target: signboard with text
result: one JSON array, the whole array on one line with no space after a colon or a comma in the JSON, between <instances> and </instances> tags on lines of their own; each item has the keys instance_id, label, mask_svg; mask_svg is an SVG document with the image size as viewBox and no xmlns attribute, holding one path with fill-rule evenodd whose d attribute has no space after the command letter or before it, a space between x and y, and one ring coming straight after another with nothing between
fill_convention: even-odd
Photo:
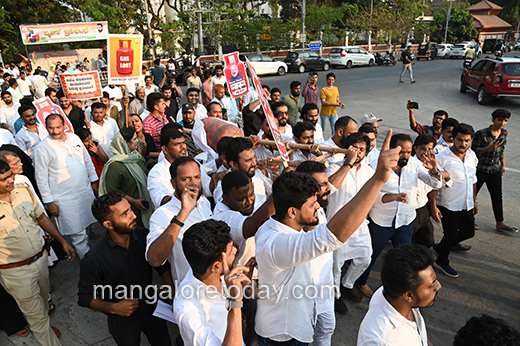
<instances>
[{"instance_id":1,"label":"signboard with text","mask_svg":"<svg viewBox=\"0 0 520 346\"><path fill-rule=\"evenodd\" d=\"M289 157L281 134L278 128L275 118L271 109L267 98L263 89L260 81L255 70L249 61L246 56L247 64L249 68L255 88L259 96L259 99L262 106L272 134L277 146L278 151L279 151L281 156L284 161L289 161Z\"/></svg>"},{"instance_id":2,"label":"signboard with text","mask_svg":"<svg viewBox=\"0 0 520 346\"><path fill-rule=\"evenodd\" d=\"M109 35L107 47L108 51L108 83L119 85L130 83L138 83L141 78L142 55L143 49L143 35Z\"/></svg>"},{"instance_id":3,"label":"signboard with text","mask_svg":"<svg viewBox=\"0 0 520 346\"><path fill-rule=\"evenodd\" d=\"M108 22L104 21L98 22L74 23L46 24L42 24L20 25L20 31L24 45L46 44L53 43L75 42L80 41L106 40L108 36Z\"/></svg>"},{"instance_id":4,"label":"signboard with text","mask_svg":"<svg viewBox=\"0 0 520 346\"><path fill-rule=\"evenodd\" d=\"M61 85L62 85L65 96L68 100L85 100L94 98L98 98L102 96L102 89L98 71L90 71L92 72L76 73L62 73L60 76Z\"/></svg>"},{"instance_id":5,"label":"signboard with text","mask_svg":"<svg viewBox=\"0 0 520 346\"><path fill-rule=\"evenodd\" d=\"M234 52L223 56L225 64L224 72L231 96L234 98L238 98L245 95L249 92L249 85L248 81L245 67L244 63L239 60L238 52Z\"/></svg>"}]
</instances>

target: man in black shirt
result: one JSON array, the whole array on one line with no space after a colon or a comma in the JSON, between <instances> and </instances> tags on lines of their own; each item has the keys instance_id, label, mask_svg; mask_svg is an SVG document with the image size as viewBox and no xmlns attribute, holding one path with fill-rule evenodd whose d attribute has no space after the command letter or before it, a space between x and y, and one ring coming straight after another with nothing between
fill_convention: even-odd
<instances>
[{"instance_id":1,"label":"man in black shirt","mask_svg":"<svg viewBox=\"0 0 520 346\"><path fill-rule=\"evenodd\" d=\"M148 287L152 285L152 268L145 259L147 229L136 227L136 217L125 198L125 194L119 191L112 191L94 200L92 207L92 212L95 217L108 231L104 239L88 252L80 264L79 298L78 304L106 314L110 333L118 345L131 346L140 346L141 330L145 335L151 345L170 346L171 342L165 321L152 315L156 307L155 299L148 296L149 292ZM121 287L125 287L127 292L126 299L122 299L116 292L121 292ZM137 286L141 287L140 289L130 288Z\"/></svg>"},{"instance_id":2,"label":"man in black shirt","mask_svg":"<svg viewBox=\"0 0 520 346\"><path fill-rule=\"evenodd\" d=\"M170 123L176 123L176 117L179 110L179 106L177 100L178 95L177 90L173 89L171 85L164 85L162 89L164 95L164 99L166 104L166 108L164 113Z\"/></svg>"},{"instance_id":3,"label":"man in black shirt","mask_svg":"<svg viewBox=\"0 0 520 346\"><path fill-rule=\"evenodd\" d=\"M411 50L412 46L410 43L408 43L405 50L402 53L403 68L400 76L399 83L404 83L402 80L404 74L407 69L409 70L409 75L411 83L415 83L416 82L413 78L413 73L412 68L413 62Z\"/></svg>"},{"instance_id":4,"label":"man in black shirt","mask_svg":"<svg viewBox=\"0 0 520 346\"><path fill-rule=\"evenodd\" d=\"M71 104L71 103L65 96L64 92L61 89L57 94L58 99L60 103L61 108L65 113L70 121L74 129L74 131L85 126L85 116L84 111L80 108Z\"/></svg>"}]
</instances>

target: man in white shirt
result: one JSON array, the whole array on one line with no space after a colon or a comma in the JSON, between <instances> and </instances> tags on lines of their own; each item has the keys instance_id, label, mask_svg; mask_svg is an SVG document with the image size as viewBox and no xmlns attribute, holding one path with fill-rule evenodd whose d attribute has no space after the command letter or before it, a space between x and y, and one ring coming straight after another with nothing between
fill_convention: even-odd
<instances>
[{"instance_id":1,"label":"man in white shirt","mask_svg":"<svg viewBox=\"0 0 520 346\"><path fill-rule=\"evenodd\" d=\"M154 84L153 81L153 77L149 75L145 76L145 87L144 85L145 91L145 97L144 99L146 100L148 95L155 92L159 92L159 87Z\"/></svg>"},{"instance_id":2,"label":"man in white shirt","mask_svg":"<svg viewBox=\"0 0 520 346\"><path fill-rule=\"evenodd\" d=\"M45 96L45 91L49 86L49 81L45 77L41 75L41 70L37 68L34 72L33 78L32 78L31 82L36 94L36 98L41 98Z\"/></svg>"},{"instance_id":3,"label":"man in white shirt","mask_svg":"<svg viewBox=\"0 0 520 346\"><path fill-rule=\"evenodd\" d=\"M265 203L255 208L255 198L254 185L249 177L244 173L240 171L232 171L225 176L222 180L223 200L215 206L213 219L225 222L230 228L233 241L238 250L235 262L239 265L246 265L251 258L255 256L255 243L254 236L259 228L275 211L272 197L267 199ZM256 340L256 335L254 331L254 326L256 306L256 299L252 297L249 299L245 299L243 312L246 320L245 340L248 345ZM251 278L256 279L256 274Z\"/></svg>"},{"instance_id":4,"label":"man in white shirt","mask_svg":"<svg viewBox=\"0 0 520 346\"><path fill-rule=\"evenodd\" d=\"M170 169L172 185L175 191L170 201L156 210L150 218L150 232L147 237L146 257L151 266L157 267L164 264L167 259L170 263L173 282L181 282L188 272L190 268L182 249L182 241L185 231L194 224L212 218L211 203L202 195L202 185L200 165L192 157L178 157L171 165ZM189 192L190 203L185 203L188 195L183 192ZM173 225L181 225L180 229Z\"/></svg>"},{"instance_id":5,"label":"man in white shirt","mask_svg":"<svg viewBox=\"0 0 520 346\"><path fill-rule=\"evenodd\" d=\"M372 251L371 238L366 219L358 229L341 248L334 251L334 264L333 268L334 282L337 287L335 305L335 312L342 314L348 313L347 307L341 298L342 295L356 303L362 302L364 298L360 292L365 291L365 286L359 287L360 291L353 285L370 264ZM329 181L338 190L329 197L329 205L327 209L327 218L330 220L342 206L349 202L372 176L375 172L368 164L366 157L366 151L370 144L368 137L361 133L353 133L345 139L343 146L348 149L343 165L336 171L330 171ZM342 277L342 268L347 260L352 260L344 276Z\"/></svg>"},{"instance_id":6,"label":"man in white shirt","mask_svg":"<svg viewBox=\"0 0 520 346\"><path fill-rule=\"evenodd\" d=\"M431 254L426 248L416 245L404 244L389 251L385 257L381 273L382 286L374 294L370 302L369 309L360 326L358 334L357 346L372 346L376 345L395 346L426 346L431 345L428 339L425 323L419 309L433 306L441 286L432 267L432 259Z\"/></svg>"},{"instance_id":7,"label":"man in white shirt","mask_svg":"<svg viewBox=\"0 0 520 346\"><path fill-rule=\"evenodd\" d=\"M430 201L432 217L438 222L442 222L443 230L443 237L440 243L433 248L439 255L433 266L450 277L458 277L458 272L450 266L448 256L453 247L463 241L474 237L475 233L474 217L478 212L476 188L477 179L476 170L478 160L475 153L470 149L474 133L472 126L462 123L453 129L454 144L449 149L442 152L438 155L439 166L450 174L452 184L451 188L442 187L435 196L437 191L433 191Z\"/></svg>"},{"instance_id":8,"label":"man in white shirt","mask_svg":"<svg viewBox=\"0 0 520 346\"><path fill-rule=\"evenodd\" d=\"M2 128L0 128L0 146L4 144L8 144L17 145L17 144L12 134L9 130Z\"/></svg>"},{"instance_id":9,"label":"man in white shirt","mask_svg":"<svg viewBox=\"0 0 520 346\"><path fill-rule=\"evenodd\" d=\"M433 188L440 188L442 184L441 173L437 166L435 155L431 154L425 157L424 161L410 160L412 149L412 141L409 135L403 134L397 134L392 137L390 148L400 148L399 161L393 170L389 179L385 184L378 198L369 213L370 219L369 228L372 241L372 259L369 266L356 282L359 286L367 285L364 294L368 292L368 296L374 294L367 284L370 272L375 262L388 242L392 239L393 247L405 243L411 243L413 234L413 228L411 224L415 218L417 188L419 179Z\"/></svg>"},{"instance_id":10,"label":"man in white shirt","mask_svg":"<svg viewBox=\"0 0 520 346\"><path fill-rule=\"evenodd\" d=\"M32 86L30 81L26 78L26 76L25 72L21 72L20 77L18 80L19 90L21 94L25 97L32 97L32 91L34 94L34 90Z\"/></svg>"},{"instance_id":11,"label":"man in white shirt","mask_svg":"<svg viewBox=\"0 0 520 346\"><path fill-rule=\"evenodd\" d=\"M156 209L165 204L171 200L174 189L171 182L170 169L171 163L179 157L186 157L187 149L185 138L181 132L174 128L166 128L161 131L161 145L162 153L164 153L164 159L160 160L149 172L147 182L147 186L150 197Z\"/></svg>"},{"instance_id":12,"label":"man in white shirt","mask_svg":"<svg viewBox=\"0 0 520 346\"><path fill-rule=\"evenodd\" d=\"M314 137L315 143L321 143L325 141L324 139L323 132L322 128L319 122L319 110L318 106L314 103L308 103L303 106L300 114L300 118L305 121L306 120L312 122L315 128Z\"/></svg>"},{"instance_id":13,"label":"man in white shirt","mask_svg":"<svg viewBox=\"0 0 520 346\"><path fill-rule=\"evenodd\" d=\"M310 272L310 260L341 247L363 222L391 171L398 161L398 149L388 150L391 132L389 131L376 172L355 197L346 205L326 224L319 224L318 212L320 208L317 195L321 188L315 179L307 174L295 172L283 173L275 182L273 188L273 197L276 212L258 231L255 237L260 289L264 291L258 302L255 329L258 335L258 345L263 346L282 341L288 346L307 344L313 341L314 329L314 315L315 297L304 296L304 288L314 285ZM312 232L302 232L305 226L317 226ZM294 289L301 286L302 290Z\"/></svg>"},{"instance_id":14,"label":"man in white shirt","mask_svg":"<svg viewBox=\"0 0 520 346\"><path fill-rule=\"evenodd\" d=\"M368 152L366 156L368 164L375 169L377 165L377 160L379 156L380 151L376 148L376 136L374 128L369 124L365 124L360 127L359 128L358 132L362 133L367 136L370 140L370 148L366 148Z\"/></svg>"},{"instance_id":15,"label":"man in white shirt","mask_svg":"<svg viewBox=\"0 0 520 346\"><path fill-rule=\"evenodd\" d=\"M358 132L358 127L356 121L352 117L348 116L342 116L336 121L335 126L335 133L326 141L322 143L322 145L334 148L343 148L343 143L348 136L353 133ZM339 153L330 157L327 161L329 162L329 166L327 170L327 175L329 176L336 171L343 165L344 161L345 154Z\"/></svg>"},{"instance_id":16,"label":"man in white shirt","mask_svg":"<svg viewBox=\"0 0 520 346\"><path fill-rule=\"evenodd\" d=\"M263 204L271 194L272 190L272 180L268 178L257 168L257 161L252 141L249 138L237 137L230 140L226 147L225 154L226 160L232 171L241 171L251 178L254 186L255 198L256 207ZM213 191L213 197L217 203L223 201L223 194L220 180Z\"/></svg>"},{"instance_id":17,"label":"man in white shirt","mask_svg":"<svg viewBox=\"0 0 520 346\"><path fill-rule=\"evenodd\" d=\"M109 95L111 101L114 101L116 106L118 107L118 111L121 111L122 107L120 102L123 96L123 94L119 86L113 85L108 85L102 89L102 92L107 92Z\"/></svg>"},{"instance_id":18,"label":"man in white shirt","mask_svg":"<svg viewBox=\"0 0 520 346\"><path fill-rule=\"evenodd\" d=\"M225 95L225 89L223 85L218 84L213 87L214 98L210 102L218 102L221 106L227 110L227 114L228 120L234 123L238 122L238 118L239 113L237 108L235 99L233 99Z\"/></svg>"},{"instance_id":19,"label":"man in white shirt","mask_svg":"<svg viewBox=\"0 0 520 346\"><path fill-rule=\"evenodd\" d=\"M195 110L195 121L199 119L202 119L207 117L207 109L201 104L199 104L199 96L200 90L196 88L189 88L186 92L186 99L188 103L192 105ZM181 122L183 119L182 109L179 109L178 113L177 114L177 122Z\"/></svg>"},{"instance_id":20,"label":"man in white shirt","mask_svg":"<svg viewBox=\"0 0 520 346\"><path fill-rule=\"evenodd\" d=\"M437 141L433 151L435 155L437 155L449 147L453 144L453 137L452 132L454 128L460 124L456 119L452 118L448 118L443 121L442 125L442 129L441 136Z\"/></svg>"},{"instance_id":21,"label":"man in white shirt","mask_svg":"<svg viewBox=\"0 0 520 346\"><path fill-rule=\"evenodd\" d=\"M49 136L42 140L35 151L34 157L35 175L38 187L42 197L42 201L46 206L49 214L53 216L58 228L63 235L69 235L76 251L81 259L89 250L87 234L85 228L95 222L91 212L91 205L98 188L98 177L86 148L78 137L74 134L65 133L65 126L63 117L58 114L50 114L46 119L46 125Z\"/></svg>"},{"instance_id":22,"label":"man in white shirt","mask_svg":"<svg viewBox=\"0 0 520 346\"><path fill-rule=\"evenodd\" d=\"M27 105L22 105L18 110L20 117L24 122L24 124L18 133L16 134L15 139L18 146L34 161L34 149L39 142L48 136L47 129L41 124L36 121L36 117L35 112L33 108Z\"/></svg>"},{"instance_id":23,"label":"man in white shirt","mask_svg":"<svg viewBox=\"0 0 520 346\"><path fill-rule=\"evenodd\" d=\"M11 78L10 80L9 78L8 84L11 86L6 90L11 93L13 100L14 103L19 103L20 101L23 97L22 93L19 90L19 88L17 80L15 78Z\"/></svg>"},{"instance_id":24,"label":"man in white shirt","mask_svg":"<svg viewBox=\"0 0 520 346\"><path fill-rule=\"evenodd\" d=\"M315 327L313 341L313 345L318 346L330 346L335 327L334 300L334 293L335 287L333 274L333 253L329 252L310 261L310 271L314 286L319 293L316 297L315 302ZM317 195L319 205L318 214L319 224L325 224L327 220L324 209L328 204L329 195L334 192L326 174L326 167L322 162L310 161L306 161L297 167L296 172L305 173L309 174L318 182L320 189ZM307 226L303 228L305 232L312 231L316 226Z\"/></svg>"},{"instance_id":25,"label":"man in white shirt","mask_svg":"<svg viewBox=\"0 0 520 346\"><path fill-rule=\"evenodd\" d=\"M140 115L146 108L145 101L145 88L143 87L139 87L136 92L136 97L132 101L129 106L129 113L132 114L136 114Z\"/></svg>"},{"instance_id":26,"label":"man in white shirt","mask_svg":"<svg viewBox=\"0 0 520 346\"><path fill-rule=\"evenodd\" d=\"M233 263L235 259L236 249L233 245L229 227L224 222L212 220L206 220L190 227L186 232L182 243L183 253L186 257L190 267L184 279L180 285L173 304L174 310L174 317L177 322L184 345L189 346L202 346L215 345L232 346L243 345L242 334L242 326L243 286L251 283L250 276L255 265L253 258L250 266L238 266L233 269ZM195 200L190 197L190 203Z\"/></svg>"},{"instance_id":27,"label":"man in white shirt","mask_svg":"<svg viewBox=\"0 0 520 346\"><path fill-rule=\"evenodd\" d=\"M110 148L112 141L115 137L119 130L117 126L113 125L113 123L109 121L105 118L106 112L106 105L100 102L96 102L91 105L91 109L92 119L91 126L90 130L92 134L92 139L97 141L109 158L115 155Z\"/></svg>"},{"instance_id":28,"label":"man in white shirt","mask_svg":"<svg viewBox=\"0 0 520 346\"><path fill-rule=\"evenodd\" d=\"M284 134L290 138L294 137L293 136L292 126L288 124L289 117L289 113L287 105L282 102L277 102L272 105L272 110L273 114L278 120L278 128L280 133Z\"/></svg>"},{"instance_id":29,"label":"man in white shirt","mask_svg":"<svg viewBox=\"0 0 520 346\"><path fill-rule=\"evenodd\" d=\"M9 130L14 135L16 132L14 127L14 123L18 120L19 116L17 111L21 104L13 102L13 99L11 93L7 91L1 92L1 97L5 104L0 108L0 123L2 127Z\"/></svg>"},{"instance_id":30,"label":"man in white shirt","mask_svg":"<svg viewBox=\"0 0 520 346\"><path fill-rule=\"evenodd\" d=\"M210 84L212 89L214 89L215 85L220 85L224 86L226 83L226 78L223 73L223 66L221 65L219 65L215 67L215 75L211 77L211 79Z\"/></svg>"},{"instance_id":31,"label":"man in white shirt","mask_svg":"<svg viewBox=\"0 0 520 346\"><path fill-rule=\"evenodd\" d=\"M311 150L295 149L292 155L292 160L297 161L306 161L310 159L316 158L322 154L319 148L319 144L315 143L314 135L315 131L312 123L308 121L303 121L295 124L292 129L294 141L299 144L305 144L311 146ZM291 143L288 143L289 147L291 146Z\"/></svg>"}]
</instances>

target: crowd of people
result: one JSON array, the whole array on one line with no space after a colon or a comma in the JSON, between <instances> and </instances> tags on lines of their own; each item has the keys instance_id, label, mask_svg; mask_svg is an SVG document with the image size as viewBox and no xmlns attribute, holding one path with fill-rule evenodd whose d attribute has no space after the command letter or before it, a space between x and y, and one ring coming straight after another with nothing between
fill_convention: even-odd
<instances>
[{"instance_id":1,"label":"crowd of people","mask_svg":"<svg viewBox=\"0 0 520 346\"><path fill-rule=\"evenodd\" d=\"M318 74L311 71L304 86L298 80L290 83L290 94L282 97L280 89L262 85L290 157L290 164L283 164L258 93L252 86L245 97L231 99L221 65L213 73L195 65L186 90L186 103L180 104L181 88L167 82L166 71L157 60L154 68L133 91L126 86L106 85L102 98L84 102L68 101L62 91L47 86L23 88L24 73L4 72L0 113L0 217L4 231L0 233L0 325L10 335L26 336L30 329L42 345L59 345L59 331L50 325L51 289L48 269L61 260L81 259L78 289L78 305L106 314L109 333L118 345L139 345L143 332L151 345L331 345L336 314L348 314L346 299L358 303L371 298L368 311L359 328L357 345L431 345L420 309L432 306L441 287L435 272L454 278L460 276L449 261L451 251L469 251L472 247L462 242L475 236L478 192L485 183L491 196L497 231L513 233L518 229L505 223L502 204L502 177L506 169L504 156L508 135L505 127L512 113L502 108L491 113L492 125L479 131L450 117L444 109L434 112L431 126L416 123L413 100L406 103L411 130L417 133L416 138L389 130L380 149L375 147L382 118L368 112L358 121L348 115L338 116L338 108L345 109L333 73L326 74L326 87L317 88ZM520 334L501 320L486 316L472 318L457 334L453 345L517 344ZM173 316L181 335L172 341L165 321L153 315L158 301L150 302L142 293L158 287L153 284L154 268L173 298ZM204 130L205 118L220 119L219 125L242 131L244 136L209 138ZM31 99L47 96L65 112L38 118ZM381 287L375 291L366 283L376 261L382 261ZM91 249L89 240L101 237L91 227L97 222L107 231ZM443 237L435 240L431 218L442 224ZM377 259L391 240L393 248L381 260ZM123 288L126 294L112 294Z\"/></svg>"}]
</instances>

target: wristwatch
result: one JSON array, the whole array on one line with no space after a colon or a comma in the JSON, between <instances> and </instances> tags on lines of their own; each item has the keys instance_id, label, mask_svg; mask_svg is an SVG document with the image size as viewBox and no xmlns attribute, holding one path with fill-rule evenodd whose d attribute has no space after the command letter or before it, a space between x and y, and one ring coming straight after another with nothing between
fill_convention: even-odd
<instances>
[{"instance_id":1,"label":"wristwatch","mask_svg":"<svg viewBox=\"0 0 520 346\"><path fill-rule=\"evenodd\" d=\"M352 170L353 166L348 160L345 160L343 164L343 166L347 166L351 168Z\"/></svg>"},{"instance_id":2,"label":"wristwatch","mask_svg":"<svg viewBox=\"0 0 520 346\"><path fill-rule=\"evenodd\" d=\"M184 225L185 224L177 219L177 215L173 217L171 221L171 223L175 223L176 224L182 228Z\"/></svg>"},{"instance_id":3,"label":"wristwatch","mask_svg":"<svg viewBox=\"0 0 520 346\"><path fill-rule=\"evenodd\" d=\"M228 298L227 300L226 298L226 307L227 311L229 311L234 308L242 308L243 306L243 301L235 301Z\"/></svg>"},{"instance_id":4,"label":"wristwatch","mask_svg":"<svg viewBox=\"0 0 520 346\"><path fill-rule=\"evenodd\" d=\"M437 170L437 174L433 175L435 174L432 174L431 170L428 170L429 174L433 177L439 177L441 176L441 172L438 168Z\"/></svg>"}]
</instances>

